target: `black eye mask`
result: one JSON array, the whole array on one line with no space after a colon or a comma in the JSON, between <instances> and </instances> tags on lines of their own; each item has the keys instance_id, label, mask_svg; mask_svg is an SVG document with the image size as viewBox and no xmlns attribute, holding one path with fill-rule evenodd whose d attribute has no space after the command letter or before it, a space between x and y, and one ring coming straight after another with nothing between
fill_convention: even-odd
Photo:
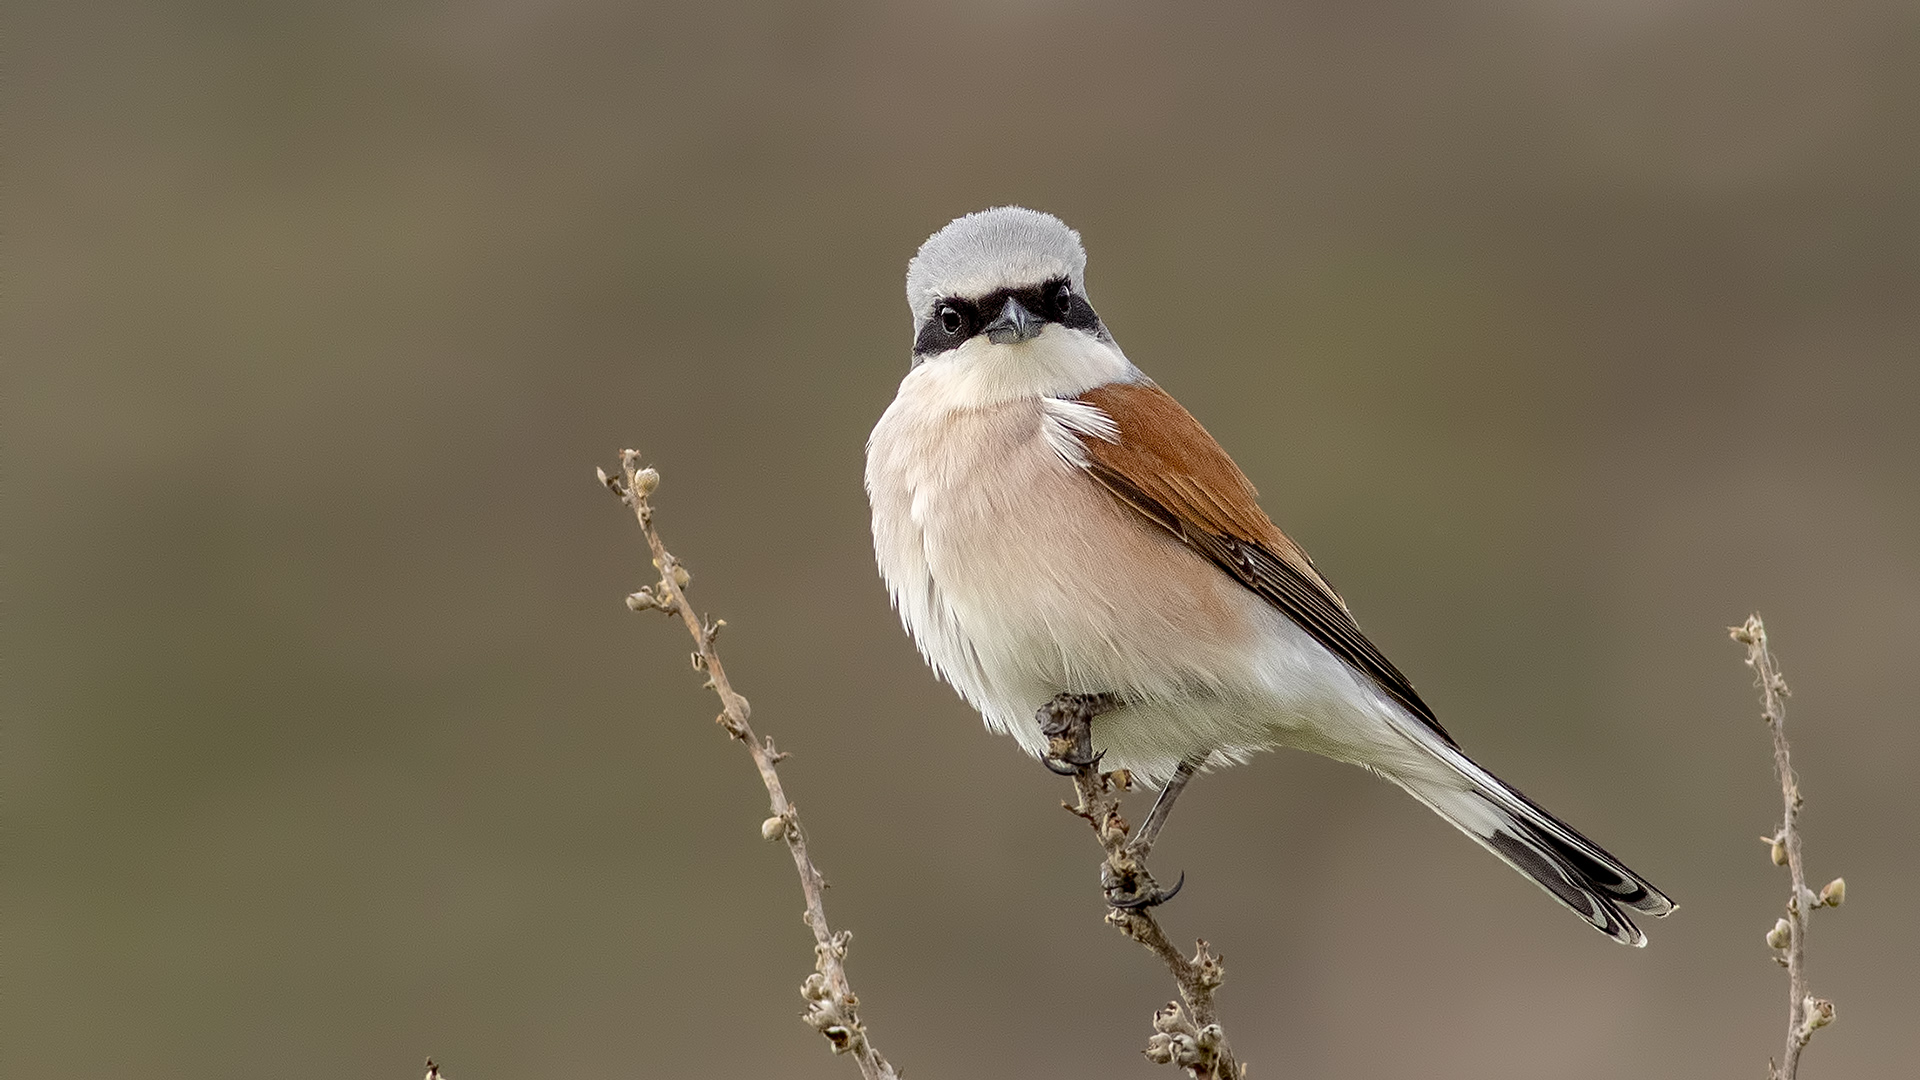
<instances>
[{"instance_id":1,"label":"black eye mask","mask_svg":"<svg viewBox=\"0 0 1920 1080\"><path fill-rule=\"evenodd\" d=\"M1096 312L1084 298L1069 289L1067 280L1062 278L1031 286L1000 290L976 299L949 297L935 302L915 342L913 353L915 365L931 357L958 347L978 334L1004 307L1009 298L1015 299L1035 317L1105 339L1107 334ZM1063 304L1060 292L1068 288Z\"/></svg>"}]
</instances>

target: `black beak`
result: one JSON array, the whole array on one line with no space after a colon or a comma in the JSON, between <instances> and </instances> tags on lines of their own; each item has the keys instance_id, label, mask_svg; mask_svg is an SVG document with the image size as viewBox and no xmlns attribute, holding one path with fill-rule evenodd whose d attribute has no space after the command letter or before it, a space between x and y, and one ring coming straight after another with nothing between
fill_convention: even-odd
<instances>
[{"instance_id":1,"label":"black beak","mask_svg":"<svg viewBox=\"0 0 1920 1080\"><path fill-rule=\"evenodd\" d=\"M1044 330L1045 321L1033 314L1015 298L1009 297L998 316L981 330L994 344L1006 344L1029 341L1038 336Z\"/></svg>"}]
</instances>

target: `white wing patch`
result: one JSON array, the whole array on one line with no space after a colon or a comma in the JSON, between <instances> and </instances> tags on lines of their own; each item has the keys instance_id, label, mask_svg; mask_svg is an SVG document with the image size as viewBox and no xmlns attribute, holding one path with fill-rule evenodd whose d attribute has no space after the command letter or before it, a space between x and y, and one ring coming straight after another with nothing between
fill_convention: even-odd
<instances>
[{"instance_id":1,"label":"white wing patch","mask_svg":"<svg viewBox=\"0 0 1920 1080\"><path fill-rule=\"evenodd\" d=\"M1041 396L1042 418L1042 431L1051 449L1067 463L1077 468L1086 468L1090 463L1080 438L1085 435L1111 443L1119 442L1118 426L1107 413L1095 406L1081 401Z\"/></svg>"}]
</instances>

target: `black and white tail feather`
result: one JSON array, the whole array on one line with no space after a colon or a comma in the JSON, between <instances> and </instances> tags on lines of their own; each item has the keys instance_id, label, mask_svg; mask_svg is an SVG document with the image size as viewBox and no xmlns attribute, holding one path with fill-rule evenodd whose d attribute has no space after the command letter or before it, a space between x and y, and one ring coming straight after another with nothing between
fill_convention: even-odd
<instances>
[{"instance_id":1,"label":"black and white tail feather","mask_svg":"<svg viewBox=\"0 0 1920 1080\"><path fill-rule=\"evenodd\" d=\"M1647 939L1623 911L1622 906L1662 918L1677 906L1662 892L1597 845L1477 764L1455 747L1435 737L1430 729L1408 717L1401 730L1448 768L1449 775L1441 777L1388 777L1608 937L1627 945L1644 948Z\"/></svg>"}]
</instances>

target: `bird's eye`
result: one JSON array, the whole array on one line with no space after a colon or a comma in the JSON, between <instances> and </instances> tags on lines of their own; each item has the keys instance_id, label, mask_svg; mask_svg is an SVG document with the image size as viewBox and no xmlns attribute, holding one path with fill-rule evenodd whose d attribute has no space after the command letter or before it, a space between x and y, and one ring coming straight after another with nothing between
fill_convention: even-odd
<instances>
[{"instance_id":1,"label":"bird's eye","mask_svg":"<svg viewBox=\"0 0 1920 1080\"><path fill-rule=\"evenodd\" d=\"M939 319L944 330L949 334L959 333L964 321L963 317L957 309L951 306L942 306L939 312Z\"/></svg>"},{"instance_id":2,"label":"bird's eye","mask_svg":"<svg viewBox=\"0 0 1920 1080\"><path fill-rule=\"evenodd\" d=\"M1056 309L1061 316L1065 316L1071 313L1073 294L1070 285L1063 283L1057 287L1054 297L1054 304Z\"/></svg>"}]
</instances>

